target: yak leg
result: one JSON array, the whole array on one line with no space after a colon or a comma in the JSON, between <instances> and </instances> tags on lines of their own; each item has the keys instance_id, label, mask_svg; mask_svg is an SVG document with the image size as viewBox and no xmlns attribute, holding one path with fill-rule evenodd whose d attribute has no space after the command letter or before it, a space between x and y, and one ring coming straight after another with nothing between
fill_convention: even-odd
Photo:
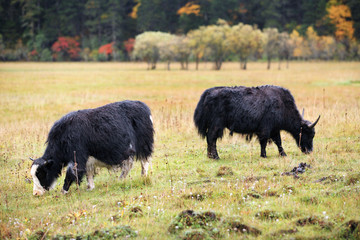
<instances>
[{"instance_id":1,"label":"yak leg","mask_svg":"<svg viewBox=\"0 0 360 240\"><path fill-rule=\"evenodd\" d=\"M216 147L216 140L218 139L210 138L208 135L207 137L207 143L208 145L207 150L207 154L208 158L216 159L220 159L219 158Z\"/></svg>"},{"instance_id":2,"label":"yak leg","mask_svg":"<svg viewBox=\"0 0 360 240\"><path fill-rule=\"evenodd\" d=\"M261 154L260 156L264 158L268 157L266 155L266 151L267 139L265 138L259 138L261 147Z\"/></svg>"},{"instance_id":3,"label":"yak leg","mask_svg":"<svg viewBox=\"0 0 360 240\"><path fill-rule=\"evenodd\" d=\"M87 160L86 168L87 186L88 190L93 190L95 187L94 183L95 167L95 158L91 157Z\"/></svg>"},{"instance_id":4,"label":"yak leg","mask_svg":"<svg viewBox=\"0 0 360 240\"><path fill-rule=\"evenodd\" d=\"M208 129L207 138L207 145L208 143L207 152L207 156L210 158L215 159L219 159L216 144L217 139L222 137L223 133L224 127L220 127L222 126L221 123L217 122L218 123L213 123L213 125Z\"/></svg>"},{"instance_id":5,"label":"yak leg","mask_svg":"<svg viewBox=\"0 0 360 240\"><path fill-rule=\"evenodd\" d=\"M141 165L142 169L141 174L143 176L147 176L148 170L148 168L151 163L151 159L150 159L144 158L146 159L141 159Z\"/></svg>"},{"instance_id":6,"label":"yak leg","mask_svg":"<svg viewBox=\"0 0 360 240\"><path fill-rule=\"evenodd\" d=\"M79 166L74 165L74 163L70 163L68 166L66 174L62 191L64 194L68 193L68 191L72 183L75 182L79 185L80 185L82 178L86 172L85 167Z\"/></svg>"},{"instance_id":7,"label":"yak leg","mask_svg":"<svg viewBox=\"0 0 360 240\"><path fill-rule=\"evenodd\" d=\"M92 172L90 173L85 174L87 175L87 189L89 190L93 190L95 188L94 179L94 173Z\"/></svg>"},{"instance_id":8,"label":"yak leg","mask_svg":"<svg viewBox=\"0 0 360 240\"><path fill-rule=\"evenodd\" d=\"M133 157L129 157L129 159L128 159L124 161L123 161L122 165L121 169L122 167L122 172L120 176L120 178L124 178L123 179L127 176L131 169L133 165Z\"/></svg>"},{"instance_id":9,"label":"yak leg","mask_svg":"<svg viewBox=\"0 0 360 240\"><path fill-rule=\"evenodd\" d=\"M272 139L275 143L277 145L278 149L280 155L285 157L286 156L287 156L282 147L280 132L277 132L272 138Z\"/></svg>"}]
</instances>

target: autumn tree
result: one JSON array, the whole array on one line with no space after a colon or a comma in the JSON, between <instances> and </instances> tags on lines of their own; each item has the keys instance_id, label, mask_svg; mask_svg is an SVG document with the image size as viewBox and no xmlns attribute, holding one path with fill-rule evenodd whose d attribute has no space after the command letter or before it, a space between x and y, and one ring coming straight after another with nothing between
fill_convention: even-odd
<instances>
[{"instance_id":1,"label":"autumn tree","mask_svg":"<svg viewBox=\"0 0 360 240\"><path fill-rule=\"evenodd\" d=\"M316 32L313 28L314 27L309 26L307 29L306 34L306 38L308 47L310 51L310 53L309 57L314 59L319 58L320 55L318 45L319 39L320 39Z\"/></svg>"},{"instance_id":2,"label":"autumn tree","mask_svg":"<svg viewBox=\"0 0 360 240\"><path fill-rule=\"evenodd\" d=\"M213 60L215 64L215 70L220 70L223 62L226 58L229 53L229 46L227 43L226 39L227 33L230 29L229 25L224 21L223 20L219 20L217 24L218 25L211 25L206 27L204 31L204 41L206 48L205 54L209 57L209 59Z\"/></svg>"},{"instance_id":3,"label":"autumn tree","mask_svg":"<svg viewBox=\"0 0 360 240\"><path fill-rule=\"evenodd\" d=\"M236 53L239 57L240 61L240 68L246 70L247 68L247 62L250 56L254 54L257 50L258 52L262 48L263 40L263 35L261 31L249 25L245 25L241 23L237 24L239 25L232 26L230 30L227 34L227 41L230 47L232 52Z\"/></svg>"},{"instance_id":4,"label":"autumn tree","mask_svg":"<svg viewBox=\"0 0 360 240\"><path fill-rule=\"evenodd\" d=\"M113 56L114 52L114 42L110 43L104 45L99 48L98 52L99 54L103 54L105 56L106 60L109 60L111 57L115 57Z\"/></svg>"},{"instance_id":5,"label":"autumn tree","mask_svg":"<svg viewBox=\"0 0 360 240\"><path fill-rule=\"evenodd\" d=\"M264 30L265 37L264 40L265 40L264 51L267 57L268 62L267 69L270 69L271 61L274 58L278 55L279 43L279 34L277 29L275 28L267 28L265 29Z\"/></svg>"},{"instance_id":6,"label":"autumn tree","mask_svg":"<svg viewBox=\"0 0 360 240\"><path fill-rule=\"evenodd\" d=\"M176 51L176 47L177 41L176 36L166 33L164 33L163 32L161 41L158 43L160 59L166 62L167 66L167 70L171 70L170 69L171 60L172 62L175 58Z\"/></svg>"},{"instance_id":7,"label":"autumn tree","mask_svg":"<svg viewBox=\"0 0 360 240\"><path fill-rule=\"evenodd\" d=\"M134 50L132 54L134 59L140 59L147 62L148 64L148 69L156 69L156 63L159 61L160 57L160 48L159 44L161 43L163 39L168 38L169 34L168 33L158 32L145 32L136 36L135 41Z\"/></svg>"},{"instance_id":8,"label":"autumn tree","mask_svg":"<svg viewBox=\"0 0 360 240\"><path fill-rule=\"evenodd\" d=\"M175 51L175 58L180 62L182 71L183 70L188 70L188 64L191 53L191 49L189 43L190 43L189 38L184 35L180 35L182 36L176 36L174 40L175 40L175 45L174 43Z\"/></svg>"},{"instance_id":9,"label":"autumn tree","mask_svg":"<svg viewBox=\"0 0 360 240\"><path fill-rule=\"evenodd\" d=\"M279 50L278 54L279 58L279 69L281 68L280 63L281 65L281 60L285 59L287 63L286 66L288 69L289 65L289 61L293 54L293 53L295 46L295 42L291 39L289 34L287 32L283 32L279 34L279 46L278 50Z\"/></svg>"},{"instance_id":10,"label":"autumn tree","mask_svg":"<svg viewBox=\"0 0 360 240\"><path fill-rule=\"evenodd\" d=\"M196 65L196 70L198 70L198 66L200 61L204 55L205 49L206 48L205 41L205 27L201 27L199 28L191 31L187 34L188 40L188 45L190 48L190 50L195 59Z\"/></svg>"},{"instance_id":11,"label":"autumn tree","mask_svg":"<svg viewBox=\"0 0 360 240\"><path fill-rule=\"evenodd\" d=\"M54 59L59 60L78 60L79 58L79 54L81 50L79 46L81 45L75 40L77 39L70 37L59 37L57 41L53 44L51 48L54 54L53 55Z\"/></svg>"},{"instance_id":12,"label":"autumn tree","mask_svg":"<svg viewBox=\"0 0 360 240\"><path fill-rule=\"evenodd\" d=\"M290 35L291 42L292 40L294 44L293 57L300 59L306 59L310 54L310 49L309 51L307 40L306 41L305 37L301 36L298 31L295 30L294 29Z\"/></svg>"},{"instance_id":13,"label":"autumn tree","mask_svg":"<svg viewBox=\"0 0 360 240\"><path fill-rule=\"evenodd\" d=\"M344 5L332 5L328 10L328 16L331 20L331 21L335 26L336 27L335 36L338 40L343 40L344 38L353 39L354 31L353 24L355 23L351 20L351 12L348 6Z\"/></svg>"},{"instance_id":14,"label":"autumn tree","mask_svg":"<svg viewBox=\"0 0 360 240\"><path fill-rule=\"evenodd\" d=\"M320 59L329 60L333 58L335 54L337 44L335 38L332 36L320 36L318 40L318 41L317 45L319 53L319 57Z\"/></svg>"},{"instance_id":15,"label":"autumn tree","mask_svg":"<svg viewBox=\"0 0 360 240\"><path fill-rule=\"evenodd\" d=\"M180 15L184 14L188 15L193 14L198 16L200 12L200 5L196 4L193 2L187 2L185 6L184 6L179 9L178 8L177 14Z\"/></svg>"}]
</instances>

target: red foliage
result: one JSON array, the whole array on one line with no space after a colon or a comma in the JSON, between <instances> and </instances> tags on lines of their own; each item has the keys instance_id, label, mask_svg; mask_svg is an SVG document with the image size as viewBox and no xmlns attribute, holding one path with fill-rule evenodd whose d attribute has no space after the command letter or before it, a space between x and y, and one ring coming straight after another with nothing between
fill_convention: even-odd
<instances>
[{"instance_id":1,"label":"red foliage","mask_svg":"<svg viewBox=\"0 0 360 240\"><path fill-rule=\"evenodd\" d=\"M38 54L37 50L35 49L31 51L30 54L32 56L37 56Z\"/></svg>"},{"instance_id":2,"label":"red foliage","mask_svg":"<svg viewBox=\"0 0 360 240\"><path fill-rule=\"evenodd\" d=\"M134 48L135 40L134 38L130 38L126 41L124 41L124 45L126 52L127 50L128 55L130 55Z\"/></svg>"},{"instance_id":3,"label":"red foliage","mask_svg":"<svg viewBox=\"0 0 360 240\"><path fill-rule=\"evenodd\" d=\"M108 55L112 54L114 50L113 48L114 42L108 44L106 44L100 47L98 51L100 53L98 54L103 54Z\"/></svg>"},{"instance_id":4,"label":"red foliage","mask_svg":"<svg viewBox=\"0 0 360 240\"><path fill-rule=\"evenodd\" d=\"M53 44L51 48L53 52L55 52L54 57L55 55L55 59L57 55L56 53L60 53L61 52L68 55L71 58L69 59L75 60L79 58L79 54L81 50L79 47L80 44L73 38L69 37L59 37L57 41Z\"/></svg>"}]
</instances>

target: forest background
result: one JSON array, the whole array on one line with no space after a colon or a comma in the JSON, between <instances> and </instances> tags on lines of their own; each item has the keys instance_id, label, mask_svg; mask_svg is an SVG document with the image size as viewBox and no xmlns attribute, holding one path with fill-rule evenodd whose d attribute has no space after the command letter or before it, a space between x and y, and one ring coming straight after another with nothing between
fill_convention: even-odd
<instances>
[{"instance_id":1,"label":"forest background","mask_svg":"<svg viewBox=\"0 0 360 240\"><path fill-rule=\"evenodd\" d=\"M65 0L0 0L0 61L111 61L144 60L149 63L149 68L155 68L156 61L178 61L199 60L215 61L215 69L220 69L222 61L237 60L245 61L245 70L247 59L276 58L358 60L360 56L360 5L358 0L301 0L297 1L285 0L171 0L81 0L77 1ZM157 40L155 53L134 52L134 47L140 50L141 46L136 46L136 40L150 33ZM232 45L243 39L251 43L251 39L244 39L256 30L260 34L258 46L253 46L244 60L238 46ZM222 47L219 57L214 52L214 41ZM214 31L221 32L217 39L205 39L206 33L213 37ZM171 49L171 46L181 46L179 50L172 49L170 53L160 49ZM231 29L240 35L232 35L233 40L229 40L231 35ZM240 29L244 26L248 27L247 31L240 33ZM185 60L181 60L183 52L178 52L185 49ZM290 45L289 49L281 49L281 45ZM195 37L196 33L200 33L202 41ZM276 50L269 53L268 49Z\"/></svg>"}]
</instances>

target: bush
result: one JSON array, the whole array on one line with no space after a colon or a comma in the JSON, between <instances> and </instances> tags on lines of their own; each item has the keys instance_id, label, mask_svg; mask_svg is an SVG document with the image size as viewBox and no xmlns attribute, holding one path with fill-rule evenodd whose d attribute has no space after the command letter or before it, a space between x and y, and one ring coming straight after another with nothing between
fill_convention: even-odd
<instances>
[{"instance_id":1,"label":"bush","mask_svg":"<svg viewBox=\"0 0 360 240\"><path fill-rule=\"evenodd\" d=\"M40 56L40 61L45 62L53 61L52 60L52 55L50 49L46 48L42 50Z\"/></svg>"}]
</instances>

